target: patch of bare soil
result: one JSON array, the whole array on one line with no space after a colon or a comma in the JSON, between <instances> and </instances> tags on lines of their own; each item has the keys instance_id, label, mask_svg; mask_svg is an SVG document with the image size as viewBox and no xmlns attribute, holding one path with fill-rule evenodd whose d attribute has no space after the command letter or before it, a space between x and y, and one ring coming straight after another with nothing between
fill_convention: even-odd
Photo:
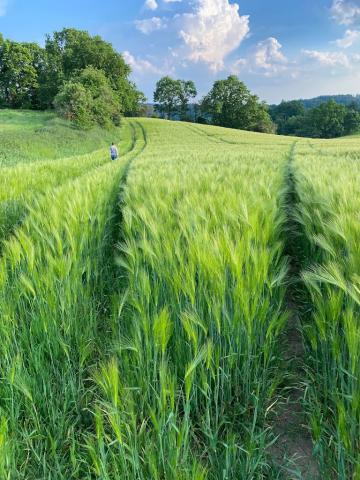
<instances>
[{"instance_id":1,"label":"patch of bare soil","mask_svg":"<svg viewBox=\"0 0 360 480\"><path fill-rule=\"evenodd\" d=\"M283 399L277 406L276 416L273 422L273 431L277 439L270 451L275 463L284 467L284 477L288 479L317 480L319 476L317 463L313 455L313 447L311 435L306 424L306 418L302 406L302 402L305 392L303 384L301 380L303 376L302 366L304 361L304 352L301 334L299 328L299 322L294 305L290 303L288 307L291 315L285 335L285 342L284 360L287 364L288 377Z\"/></svg>"}]
</instances>

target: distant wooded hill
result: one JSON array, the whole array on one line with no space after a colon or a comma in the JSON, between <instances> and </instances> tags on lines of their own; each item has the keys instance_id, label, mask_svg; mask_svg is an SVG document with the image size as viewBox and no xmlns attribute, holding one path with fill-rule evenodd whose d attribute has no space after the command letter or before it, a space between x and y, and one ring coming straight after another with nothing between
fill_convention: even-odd
<instances>
[{"instance_id":1,"label":"distant wooded hill","mask_svg":"<svg viewBox=\"0 0 360 480\"><path fill-rule=\"evenodd\" d=\"M332 100L339 104L346 106L356 104L360 106L360 95L355 95L345 94L340 95L324 95L316 97L309 99L298 99L303 104L306 109L310 109L318 106L331 100Z\"/></svg>"}]
</instances>

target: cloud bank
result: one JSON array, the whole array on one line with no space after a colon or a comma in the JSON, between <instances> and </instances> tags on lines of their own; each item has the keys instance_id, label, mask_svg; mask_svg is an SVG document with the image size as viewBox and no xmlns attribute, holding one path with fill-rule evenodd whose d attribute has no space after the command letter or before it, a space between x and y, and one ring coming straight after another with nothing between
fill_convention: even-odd
<instances>
[{"instance_id":1,"label":"cloud bank","mask_svg":"<svg viewBox=\"0 0 360 480\"><path fill-rule=\"evenodd\" d=\"M230 4L228 0L196 0L194 3L194 12L184 14L180 16L181 26L179 34L184 43L187 48L186 58L193 62L203 62L209 65L210 69L216 72L224 68L224 60L228 54L235 50L247 36L250 30L249 25L249 17L245 15L241 16L239 12L239 6L236 4Z\"/></svg>"},{"instance_id":2,"label":"cloud bank","mask_svg":"<svg viewBox=\"0 0 360 480\"><path fill-rule=\"evenodd\" d=\"M332 6L331 10L333 18L341 25L351 25L360 24L360 0L334 0Z\"/></svg>"}]
</instances>

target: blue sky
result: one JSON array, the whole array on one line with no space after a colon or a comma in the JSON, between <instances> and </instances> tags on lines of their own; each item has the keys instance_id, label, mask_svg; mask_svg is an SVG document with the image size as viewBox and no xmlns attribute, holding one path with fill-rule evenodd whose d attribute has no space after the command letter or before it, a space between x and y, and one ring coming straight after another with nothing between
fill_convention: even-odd
<instances>
[{"instance_id":1,"label":"blue sky","mask_svg":"<svg viewBox=\"0 0 360 480\"><path fill-rule=\"evenodd\" d=\"M0 0L0 31L6 37L14 40L44 42L45 34L67 27L86 29L92 34L99 34L112 43L122 53L133 69L132 77L151 101L156 80L166 74L177 78L192 79L196 82L200 97L206 93L216 79L223 78L232 73L237 74L261 98L269 102L277 102L283 99L306 98L323 94L350 93L360 93L360 10L360 0L101 0L64 0L60 2L47 0Z\"/></svg>"}]
</instances>

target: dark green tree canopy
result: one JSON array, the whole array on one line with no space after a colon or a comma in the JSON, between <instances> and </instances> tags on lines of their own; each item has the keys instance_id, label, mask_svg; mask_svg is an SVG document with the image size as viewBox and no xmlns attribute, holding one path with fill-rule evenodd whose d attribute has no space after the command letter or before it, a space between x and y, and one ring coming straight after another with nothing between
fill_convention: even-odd
<instances>
[{"instance_id":1,"label":"dark green tree canopy","mask_svg":"<svg viewBox=\"0 0 360 480\"><path fill-rule=\"evenodd\" d=\"M102 70L91 67L87 67L81 71L79 75L64 83L62 88L55 98L54 103L56 109L60 115L67 119L71 120L80 127L89 127L96 124L106 128L119 124L121 113L120 103L117 92L112 88L110 82Z\"/></svg>"},{"instance_id":2,"label":"dark green tree canopy","mask_svg":"<svg viewBox=\"0 0 360 480\"><path fill-rule=\"evenodd\" d=\"M286 121L290 118L296 116L305 114L305 108L302 102L298 100L294 100L290 101L283 101L278 105L270 107L270 113L274 121Z\"/></svg>"},{"instance_id":3,"label":"dark green tree canopy","mask_svg":"<svg viewBox=\"0 0 360 480\"><path fill-rule=\"evenodd\" d=\"M3 106L18 108L31 108L48 109L52 108L55 97L63 88L65 82L73 81L81 72L89 67L102 72L107 79L108 85L115 93L119 106L119 110L126 114L136 114L142 101L144 101L144 96L129 79L130 69L121 54L99 36L92 37L88 32L67 28L47 36L44 49L37 45L14 42L0 38L0 101Z\"/></svg>"},{"instance_id":4,"label":"dark green tree canopy","mask_svg":"<svg viewBox=\"0 0 360 480\"><path fill-rule=\"evenodd\" d=\"M282 102L278 107L272 107L271 111L272 117L278 127L278 133L286 135L292 135L316 138L333 138L354 133L360 131L360 113L357 104L350 104L347 106L337 103L332 99L313 108L305 110L300 106L301 102Z\"/></svg>"},{"instance_id":5,"label":"dark green tree canopy","mask_svg":"<svg viewBox=\"0 0 360 480\"><path fill-rule=\"evenodd\" d=\"M157 82L154 94L154 102L156 102L155 108L162 116L171 119L177 114L184 120L187 118L188 109L190 100L196 97L197 91L193 81L177 80L173 79L169 76L165 76Z\"/></svg>"},{"instance_id":6,"label":"dark green tree canopy","mask_svg":"<svg viewBox=\"0 0 360 480\"><path fill-rule=\"evenodd\" d=\"M99 36L92 37L88 32L67 28L59 32L55 32L52 36L48 35L46 39L45 47L49 60L49 65L54 64L57 68L57 73L60 81L64 79L68 80L77 72L89 66L103 70L114 88L118 88L118 78L126 78L129 76L131 69L125 62L121 54L115 51L111 44L105 41Z\"/></svg>"},{"instance_id":7,"label":"dark green tree canopy","mask_svg":"<svg viewBox=\"0 0 360 480\"><path fill-rule=\"evenodd\" d=\"M202 112L212 118L212 123L216 125L231 128L267 132L274 132L273 124L267 110L267 106L259 101L258 97L250 92L244 83L239 80L236 76L232 75L225 80L219 80L215 82L212 89L204 98L201 105Z\"/></svg>"},{"instance_id":8,"label":"dark green tree canopy","mask_svg":"<svg viewBox=\"0 0 360 480\"><path fill-rule=\"evenodd\" d=\"M2 106L6 106L12 108L34 108L38 107L39 99L38 95L39 85L39 77L45 66L45 55L43 50L36 43L26 43L12 42L8 40L4 41L1 36L0 43L0 102Z\"/></svg>"},{"instance_id":9,"label":"dark green tree canopy","mask_svg":"<svg viewBox=\"0 0 360 480\"><path fill-rule=\"evenodd\" d=\"M197 90L195 85L193 81L178 80L179 84L178 100L180 108L180 113L181 119L185 120L187 118L189 105L190 100L195 98L197 94Z\"/></svg>"},{"instance_id":10,"label":"dark green tree canopy","mask_svg":"<svg viewBox=\"0 0 360 480\"><path fill-rule=\"evenodd\" d=\"M344 126L345 134L349 135L360 131L360 113L358 105L356 105L348 108L344 119Z\"/></svg>"},{"instance_id":11,"label":"dark green tree canopy","mask_svg":"<svg viewBox=\"0 0 360 480\"><path fill-rule=\"evenodd\" d=\"M312 129L311 136L322 138L332 138L341 136L345 134L344 124L346 112L346 107L338 104L335 101L331 100L328 102L320 105L310 110L307 120L308 125Z\"/></svg>"},{"instance_id":12,"label":"dark green tree canopy","mask_svg":"<svg viewBox=\"0 0 360 480\"><path fill-rule=\"evenodd\" d=\"M269 110L272 119L277 126L277 133L286 135L294 133L294 129L296 129L300 118L301 118L306 114L305 108L302 102L298 100L291 101L282 101L279 105L271 106ZM297 118L297 120L293 119Z\"/></svg>"}]
</instances>

